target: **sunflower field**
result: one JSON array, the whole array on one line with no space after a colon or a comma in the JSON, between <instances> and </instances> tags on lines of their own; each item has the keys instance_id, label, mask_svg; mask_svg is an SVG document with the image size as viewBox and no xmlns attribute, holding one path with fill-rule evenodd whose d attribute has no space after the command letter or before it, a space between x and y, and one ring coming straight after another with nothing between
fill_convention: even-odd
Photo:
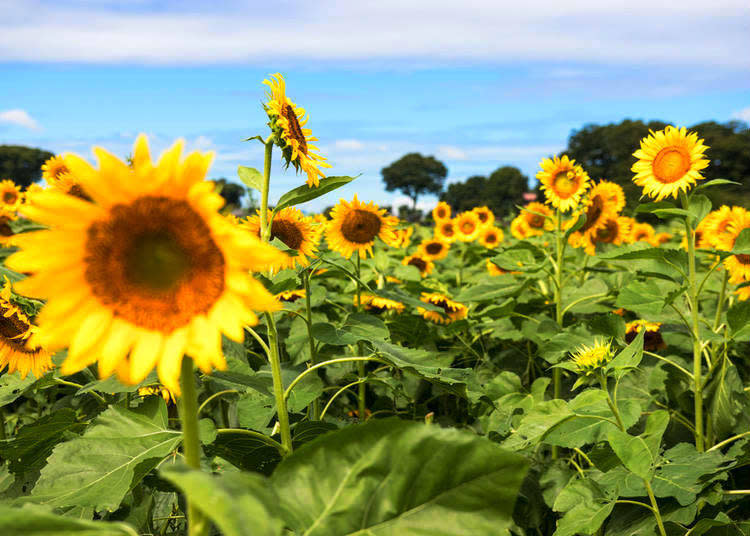
<instances>
[{"instance_id":1,"label":"sunflower field","mask_svg":"<svg viewBox=\"0 0 750 536\"><path fill-rule=\"evenodd\" d=\"M521 206L512 222L499 222L486 206L456 214L441 201L425 225L406 225L369 200L341 199L328 214L309 214L304 204L352 182L352 176L335 175L315 144L305 110L289 99L282 75L265 80L268 130L245 141L264 146L264 161L238 170L239 180L260 194L261 210L242 219L222 211L223 200L207 176L212 154L183 154L181 141L154 159L145 136L138 137L126 161L95 147L96 165L73 153L53 157L42 168L45 184L20 191L10 179L0 183L2 257L0 311L0 535L405 536L750 535L750 213L741 206L713 207L705 192L732 183L731 179L703 180L710 152L697 132L670 126L643 139L633 150L633 181L644 190L639 206L627 206L620 185L594 178L567 156L541 159L538 177L544 199ZM286 194L275 190L271 170L278 158L307 179Z\"/></svg>"}]
</instances>

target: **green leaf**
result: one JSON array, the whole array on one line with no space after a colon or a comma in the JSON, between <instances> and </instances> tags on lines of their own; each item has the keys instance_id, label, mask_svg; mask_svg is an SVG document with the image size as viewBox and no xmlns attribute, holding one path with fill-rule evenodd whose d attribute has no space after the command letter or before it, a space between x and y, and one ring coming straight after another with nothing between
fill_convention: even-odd
<instances>
[{"instance_id":1,"label":"green leaf","mask_svg":"<svg viewBox=\"0 0 750 536\"><path fill-rule=\"evenodd\" d=\"M262 173L258 170L254 168L243 166L238 166L238 175L240 179L248 188L252 188L262 192L264 182Z\"/></svg>"},{"instance_id":2,"label":"green leaf","mask_svg":"<svg viewBox=\"0 0 750 536\"><path fill-rule=\"evenodd\" d=\"M216 427L212 419L205 418L199 420L199 436L200 442L204 445L209 445L215 440L217 436L217 432Z\"/></svg>"},{"instance_id":3,"label":"green leaf","mask_svg":"<svg viewBox=\"0 0 750 536\"><path fill-rule=\"evenodd\" d=\"M4 374L0 376L0 407L4 406L11 403L24 394L26 390L34 384L37 380L33 374L28 374L25 379L21 379L19 371L17 371L12 374Z\"/></svg>"},{"instance_id":4,"label":"green leaf","mask_svg":"<svg viewBox=\"0 0 750 536\"><path fill-rule=\"evenodd\" d=\"M339 346L354 344L361 340L372 341L376 341L387 340L389 333L382 320L372 315L361 313L352 313L347 319L342 327L338 328L329 323L315 323L312 327L312 332L314 338L328 344Z\"/></svg>"},{"instance_id":5,"label":"green leaf","mask_svg":"<svg viewBox=\"0 0 750 536\"><path fill-rule=\"evenodd\" d=\"M578 313L584 314L596 312L596 303L606 297L609 292L609 288L603 280L596 278L592 278L586 280L581 286L571 285L563 288L563 310Z\"/></svg>"},{"instance_id":6,"label":"green leaf","mask_svg":"<svg viewBox=\"0 0 750 536\"><path fill-rule=\"evenodd\" d=\"M632 436L618 429L613 428L609 430L608 439L609 444L620 460L627 469L640 477L650 481L652 476L655 460L643 438L639 436Z\"/></svg>"},{"instance_id":7,"label":"green leaf","mask_svg":"<svg viewBox=\"0 0 750 536\"><path fill-rule=\"evenodd\" d=\"M311 187L306 184L289 191L282 195L274 209L275 213L287 207L301 204L310 201L328 193L345 185L352 181L356 177L342 176L332 176L319 179L320 183L318 187Z\"/></svg>"},{"instance_id":8,"label":"green leaf","mask_svg":"<svg viewBox=\"0 0 750 536\"><path fill-rule=\"evenodd\" d=\"M392 419L371 421L330 433L302 447L280 463L271 478L285 513L284 517L292 529L307 536L353 535L364 536L427 534L434 536L455 536L469 534L502 534L511 526L514 503L528 463L523 457L505 451L489 441L472 433Z\"/></svg>"},{"instance_id":9,"label":"green leaf","mask_svg":"<svg viewBox=\"0 0 750 536\"><path fill-rule=\"evenodd\" d=\"M750 229L746 229L748 228L742 230L736 239L732 251L733 254L750 254Z\"/></svg>"},{"instance_id":10,"label":"green leaf","mask_svg":"<svg viewBox=\"0 0 750 536\"><path fill-rule=\"evenodd\" d=\"M210 456L219 456L241 469L257 472L268 475L271 473L281 458L278 450L258 438L239 432L226 432L218 434L216 440L205 449Z\"/></svg>"},{"instance_id":11,"label":"green leaf","mask_svg":"<svg viewBox=\"0 0 750 536\"><path fill-rule=\"evenodd\" d=\"M575 416L564 400L555 399L536 404L522 419L518 427L510 437L503 443L503 447L513 450L522 450L536 445L558 424L571 419Z\"/></svg>"},{"instance_id":12,"label":"green leaf","mask_svg":"<svg viewBox=\"0 0 750 536\"><path fill-rule=\"evenodd\" d=\"M681 505L685 506L693 502L699 493L713 481L726 478L726 470L724 456L718 451L699 453L692 444L681 443L663 453L663 462L657 471L653 481L653 492L658 497L674 497Z\"/></svg>"},{"instance_id":13,"label":"green leaf","mask_svg":"<svg viewBox=\"0 0 750 536\"><path fill-rule=\"evenodd\" d=\"M724 179L713 179L698 185L692 190L693 194L705 188L722 185L730 185L728 184L737 185L741 185L742 183L730 180Z\"/></svg>"},{"instance_id":14,"label":"green leaf","mask_svg":"<svg viewBox=\"0 0 750 536\"><path fill-rule=\"evenodd\" d=\"M573 480L560 493L554 503L553 509L558 512L566 512L558 522L557 528L553 536L564 536L591 535L595 534L607 519L615 506L615 500L605 496L595 483L590 480Z\"/></svg>"},{"instance_id":15,"label":"green leaf","mask_svg":"<svg viewBox=\"0 0 750 536\"><path fill-rule=\"evenodd\" d=\"M68 535L75 536L138 536L137 532L131 527L124 523L115 523L99 521L90 521L55 515L41 508L28 506L21 508L14 508L0 504L0 533L4 536L64 536Z\"/></svg>"},{"instance_id":16,"label":"green leaf","mask_svg":"<svg viewBox=\"0 0 750 536\"><path fill-rule=\"evenodd\" d=\"M737 340L746 340L750 335L750 301L740 301L728 309L727 314L727 323L730 329L730 337Z\"/></svg>"},{"instance_id":17,"label":"green leaf","mask_svg":"<svg viewBox=\"0 0 750 536\"><path fill-rule=\"evenodd\" d=\"M630 344L621 351L609 362L605 368L605 372L614 372L615 378L620 379L630 370L637 368L641 361L643 356L643 349L645 330L641 330L636 336Z\"/></svg>"},{"instance_id":18,"label":"green leaf","mask_svg":"<svg viewBox=\"0 0 750 536\"><path fill-rule=\"evenodd\" d=\"M690 196L689 211L692 217L692 226L695 228L711 210L712 206L711 201L706 196L701 194L697 195L694 193Z\"/></svg>"},{"instance_id":19,"label":"green leaf","mask_svg":"<svg viewBox=\"0 0 750 536\"><path fill-rule=\"evenodd\" d=\"M709 401L709 413L716 437L720 439L731 435L741 416L748 406L748 398L745 393L743 383L736 366L730 361L728 357L724 357L721 366L706 389L706 397Z\"/></svg>"},{"instance_id":20,"label":"green leaf","mask_svg":"<svg viewBox=\"0 0 750 536\"><path fill-rule=\"evenodd\" d=\"M252 473L227 472L214 476L199 470L192 469L184 465L174 465L161 468L160 476L173 483L186 496L188 500L220 529L225 536L245 536L251 531L254 536L278 536L282 534L284 523L276 513L279 499L269 485L265 477Z\"/></svg>"},{"instance_id":21,"label":"green leaf","mask_svg":"<svg viewBox=\"0 0 750 536\"><path fill-rule=\"evenodd\" d=\"M648 280L644 282L640 281L633 281L621 289L615 304L618 307L630 310L642 316L660 315L665 305L664 297L660 288L653 280Z\"/></svg>"},{"instance_id":22,"label":"green leaf","mask_svg":"<svg viewBox=\"0 0 750 536\"><path fill-rule=\"evenodd\" d=\"M179 444L182 435L178 432L168 429L166 405L159 397L150 397L137 410L129 410L119 406L112 406L100 414L81 437L56 445L30 497L31 501L50 506L89 506L99 510L116 510L127 492Z\"/></svg>"}]
</instances>

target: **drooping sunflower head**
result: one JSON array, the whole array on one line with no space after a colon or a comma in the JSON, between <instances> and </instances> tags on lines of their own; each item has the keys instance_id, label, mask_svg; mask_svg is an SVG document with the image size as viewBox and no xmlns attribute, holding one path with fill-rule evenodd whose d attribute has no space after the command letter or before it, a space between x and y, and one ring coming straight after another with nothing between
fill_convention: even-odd
<instances>
[{"instance_id":1,"label":"drooping sunflower head","mask_svg":"<svg viewBox=\"0 0 750 536\"><path fill-rule=\"evenodd\" d=\"M644 339L644 350L651 351L665 349L667 346L660 332L661 322L649 322L643 319L639 319L626 324L626 328L625 341L629 344L634 340L638 333L645 330Z\"/></svg>"},{"instance_id":2,"label":"drooping sunflower head","mask_svg":"<svg viewBox=\"0 0 750 536\"><path fill-rule=\"evenodd\" d=\"M277 238L287 247L296 252L296 256L284 256L280 265L273 268L276 270L293 268L297 265L304 267L310 264L309 257L315 255L320 236L312 219L303 215L301 211L295 207L286 207L274 215L271 224L270 240ZM240 224L255 236L260 238L260 215L253 215Z\"/></svg>"},{"instance_id":3,"label":"drooping sunflower head","mask_svg":"<svg viewBox=\"0 0 750 536\"><path fill-rule=\"evenodd\" d=\"M418 254L425 258L433 261L443 259L447 256L450 249L450 243L438 238L433 238L424 240L421 242L417 249Z\"/></svg>"},{"instance_id":4,"label":"drooping sunflower head","mask_svg":"<svg viewBox=\"0 0 750 536\"><path fill-rule=\"evenodd\" d=\"M53 367L50 353L44 348L30 341L30 337L36 328L24 312L12 302L10 284L6 276L0 296L0 372L7 367L8 375L18 370L20 375L24 379L31 371L37 379Z\"/></svg>"},{"instance_id":5,"label":"drooping sunflower head","mask_svg":"<svg viewBox=\"0 0 750 536\"><path fill-rule=\"evenodd\" d=\"M364 293L361 295L362 305L365 310L371 311L375 313L393 312L397 314L402 313L405 307L403 303L371 294ZM354 298L356 306L356 295Z\"/></svg>"},{"instance_id":6,"label":"drooping sunflower head","mask_svg":"<svg viewBox=\"0 0 750 536\"><path fill-rule=\"evenodd\" d=\"M668 126L663 130L651 133L640 141L640 149L632 153L638 160L630 169L635 173L634 182L643 188L643 193L658 201L670 196L677 198L680 191L687 191L699 180L704 178L700 172L708 166L709 162L703 155L708 147L703 144L703 139L698 139L697 133L688 133L685 127L680 128Z\"/></svg>"},{"instance_id":7,"label":"drooping sunflower head","mask_svg":"<svg viewBox=\"0 0 750 536\"><path fill-rule=\"evenodd\" d=\"M418 253L405 257L402 261L402 265L415 266L419 271L421 276L423 277L429 274L433 271L434 267L433 261L426 257L425 257Z\"/></svg>"},{"instance_id":8,"label":"drooping sunflower head","mask_svg":"<svg viewBox=\"0 0 750 536\"><path fill-rule=\"evenodd\" d=\"M561 158L553 157L553 159L545 158L540 163L541 170L537 173L536 178L540 181L542 190L544 191L547 203L564 212L574 209L578 206L581 198L589 186L589 177L580 165L575 164L575 160L570 159L564 154Z\"/></svg>"},{"instance_id":9,"label":"drooping sunflower head","mask_svg":"<svg viewBox=\"0 0 750 536\"><path fill-rule=\"evenodd\" d=\"M479 242L485 247L489 249L495 248L503 241L504 237L503 231L499 228L492 226L488 226L483 228L480 232L479 238Z\"/></svg>"},{"instance_id":10,"label":"drooping sunflower head","mask_svg":"<svg viewBox=\"0 0 750 536\"><path fill-rule=\"evenodd\" d=\"M446 202L440 201L437 205L432 211L432 215L435 222L438 222L451 219L451 207Z\"/></svg>"},{"instance_id":11,"label":"drooping sunflower head","mask_svg":"<svg viewBox=\"0 0 750 536\"><path fill-rule=\"evenodd\" d=\"M552 220L553 216L552 210L544 204L537 202L532 202L522 208L521 213L528 229L528 236L539 236L546 230L552 230L554 225Z\"/></svg>"},{"instance_id":12,"label":"drooping sunflower head","mask_svg":"<svg viewBox=\"0 0 750 536\"><path fill-rule=\"evenodd\" d=\"M716 239L716 248L725 251L731 251L734 247L739 234L745 229L750 228L750 213L746 210L742 209L732 211L729 217L729 222L726 226L726 232L720 235ZM738 284L746 281L750 281L750 255L742 254L728 256L724 261L724 265L730 276L729 282L733 284Z\"/></svg>"},{"instance_id":13,"label":"drooping sunflower head","mask_svg":"<svg viewBox=\"0 0 750 536\"><path fill-rule=\"evenodd\" d=\"M591 188L586 202L585 213L586 220L578 232L584 233L589 232L594 232L598 229L604 226L607 220L616 217L620 210L624 205L624 194L621 187L613 183L606 181L601 181Z\"/></svg>"},{"instance_id":14,"label":"drooping sunflower head","mask_svg":"<svg viewBox=\"0 0 750 536\"><path fill-rule=\"evenodd\" d=\"M469 242L475 240L479 235L481 228L481 224L478 215L470 210L459 214L454 219L456 232L456 236L460 241Z\"/></svg>"},{"instance_id":15,"label":"drooping sunflower head","mask_svg":"<svg viewBox=\"0 0 750 536\"><path fill-rule=\"evenodd\" d=\"M68 355L62 367L63 374L72 374L97 361L101 378L116 372L122 381L132 384L141 382L155 366L162 384L178 393L182 356L188 353L205 373L226 366L221 347L222 334L241 343L245 326L257 323L256 311L275 311L281 306L248 271L265 271L282 260L283 254L227 220L217 211L223 204L212 183L204 180L213 155L195 152L181 159L182 142L178 142L153 163L145 135L136 140L131 166L100 148L94 149L99 161L98 170L80 157L66 154L65 163L94 202L89 202L54 190L34 195L34 203L21 209L28 218L49 227L45 230L20 234L15 240L21 250L6 260L9 268L32 275L16 285L20 293L48 300L38 316L39 329L30 340L54 350L68 346Z\"/></svg>"},{"instance_id":16,"label":"drooping sunflower head","mask_svg":"<svg viewBox=\"0 0 750 536\"><path fill-rule=\"evenodd\" d=\"M307 184L311 187L318 187L320 178L325 176L319 168L323 167L330 168L325 158L316 153L319 149L312 143L318 139L312 136L311 130L304 127L310 118L303 108L297 107L286 95L285 80L281 74L277 73L262 82L271 89L267 93L268 102L263 105L269 118L269 125L275 136L275 143L280 147L287 166L292 165L297 172L302 171L307 174Z\"/></svg>"},{"instance_id":17,"label":"drooping sunflower head","mask_svg":"<svg viewBox=\"0 0 750 536\"><path fill-rule=\"evenodd\" d=\"M472 210L477 216L480 222L481 226L492 226L495 220L495 216L493 212L486 206L482 206L480 207L476 207Z\"/></svg>"},{"instance_id":18,"label":"drooping sunflower head","mask_svg":"<svg viewBox=\"0 0 750 536\"><path fill-rule=\"evenodd\" d=\"M355 195L351 203L343 199L332 209L331 219L326 225L326 239L329 247L346 258L357 252L362 259L366 258L368 252L372 255L372 249L375 239L379 238L387 244L392 245L395 240L394 228L398 220L392 216L386 216L386 209L380 209L372 202L366 204L359 201Z\"/></svg>"},{"instance_id":19,"label":"drooping sunflower head","mask_svg":"<svg viewBox=\"0 0 750 536\"><path fill-rule=\"evenodd\" d=\"M23 196L20 188L11 180L2 180L0 183L0 212L12 214L16 212L23 202Z\"/></svg>"},{"instance_id":20,"label":"drooping sunflower head","mask_svg":"<svg viewBox=\"0 0 750 536\"><path fill-rule=\"evenodd\" d=\"M294 303L295 302L306 297L306 293L305 289L293 289L295 290L284 291L279 293L275 295L275 298L282 302Z\"/></svg>"},{"instance_id":21,"label":"drooping sunflower head","mask_svg":"<svg viewBox=\"0 0 750 536\"><path fill-rule=\"evenodd\" d=\"M411 242L411 237L414 231L414 227L410 227L399 229L395 229L394 232L395 239L392 245L399 248L404 248L409 246Z\"/></svg>"},{"instance_id":22,"label":"drooping sunflower head","mask_svg":"<svg viewBox=\"0 0 750 536\"><path fill-rule=\"evenodd\" d=\"M579 374L588 376L599 370L611 360L613 356L610 343L602 340L595 340L593 346L581 345L576 351L572 353L572 361L577 366Z\"/></svg>"},{"instance_id":23,"label":"drooping sunflower head","mask_svg":"<svg viewBox=\"0 0 750 536\"><path fill-rule=\"evenodd\" d=\"M457 240L457 232L455 220L451 219L452 220L444 220L437 222L434 231L434 235L435 239L443 241L449 244Z\"/></svg>"},{"instance_id":24,"label":"drooping sunflower head","mask_svg":"<svg viewBox=\"0 0 750 536\"><path fill-rule=\"evenodd\" d=\"M421 307L418 308L418 312L426 319L439 324L447 324L467 317L468 308L464 305L451 299L446 295L439 293L427 293L423 292L420 297L421 301L435 305L443 309L443 313L435 311L427 310Z\"/></svg>"}]
</instances>

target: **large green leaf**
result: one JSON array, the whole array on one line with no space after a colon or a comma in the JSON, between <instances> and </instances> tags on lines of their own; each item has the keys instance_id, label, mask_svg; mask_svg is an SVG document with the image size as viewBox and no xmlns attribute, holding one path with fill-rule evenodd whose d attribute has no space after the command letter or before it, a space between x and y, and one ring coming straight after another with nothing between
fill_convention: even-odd
<instances>
[{"instance_id":1,"label":"large green leaf","mask_svg":"<svg viewBox=\"0 0 750 536\"><path fill-rule=\"evenodd\" d=\"M133 528L124 523L95 522L56 515L37 507L27 506L23 508L14 508L4 505L0 505L0 533L4 536L135 536L139 535Z\"/></svg>"},{"instance_id":2,"label":"large green leaf","mask_svg":"<svg viewBox=\"0 0 750 536\"><path fill-rule=\"evenodd\" d=\"M345 345L354 344L361 340L372 341L380 341L388 339L389 334L388 330L382 320L372 315L361 313L354 313L348 316L343 326L338 328L327 322L313 324L312 329L313 337L320 341L328 344L341 346Z\"/></svg>"},{"instance_id":3,"label":"large green leaf","mask_svg":"<svg viewBox=\"0 0 750 536\"><path fill-rule=\"evenodd\" d=\"M30 497L33 502L53 506L89 506L99 510L114 510L118 508L125 494L179 444L181 437L179 432L168 429L166 405L159 397L150 397L137 410L129 410L119 406L112 406L97 417L94 422L81 437L56 445Z\"/></svg>"},{"instance_id":4,"label":"large green leaf","mask_svg":"<svg viewBox=\"0 0 750 536\"><path fill-rule=\"evenodd\" d=\"M474 434L393 419L387 419L354 426L328 434L302 447L280 463L271 479L281 501L285 519L298 534L308 536L343 536L420 535L443 536L492 534L507 534L518 490L526 472L527 461Z\"/></svg>"},{"instance_id":5,"label":"large green leaf","mask_svg":"<svg viewBox=\"0 0 750 536\"><path fill-rule=\"evenodd\" d=\"M18 371L11 374L4 373L0 377L0 407L7 405L14 401L19 397L23 395L25 391L37 381L33 374L29 374L22 380Z\"/></svg>"},{"instance_id":6,"label":"large green leaf","mask_svg":"<svg viewBox=\"0 0 750 536\"><path fill-rule=\"evenodd\" d=\"M347 184L352 181L356 177L342 176L331 176L320 179L320 183L318 187L311 187L306 184L289 191L282 195L274 209L275 212L287 207L301 204L312 200Z\"/></svg>"},{"instance_id":7,"label":"large green leaf","mask_svg":"<svg viewBox=\"0 0 750 536\"><path fill-rule=\"evenodd\" d=\"M250 533L254 536L279 536L283 532L284 523L276 514L278 499L264 476L254 473L227 472L216 476L181 465L166 466L160 470L160 475L177 486L195 506L199 510L219 528L225 536L245 536Z\"/></svg>"},{"instance_id":8,"label":"large green leaf","mask_svg":"<svg viewBox=\"0 0 750 536\"><path fill-rule=\"evenodd\" d=\"M247 187L262 191L263 187L263 176L260 171L254 168L243 166L238 166L238 175L240 179Z\"/></svg>"},{"instance_id":9,"label":"large green leaf","mask_svg":"<svg viewBox=\"0 0 750 536\"><path fill-rule=\"evenodd\" d=\"M731 435L741 415L748 406L748 398L745 392L743 383L736 366L726 356L706 390L706 396L709 400L708 410L716 437L721 439Z\"/></svg>"},{"instance_id":10,"label":"large green leaf","mask_svg":"<svg viewBox=\"0 0 750 536\"><path fill-rule=\"evenodd\" d=\"M681 443L663 453L663 461L657 471L653 481L653 492L658 497L674 497L682 505L690 504L704 488L717 479L725 479L727 466L723 455L717 451L699 453L692 444Z\"/></svg>"},{"instance_id":11,"label":"large green leaf","mask_svg":"<svg viewBox=\"0 0 750 536\"><path fill-rule=\"evenodd\" d=\"M661 439L669 422L669 412L662 410L657 410L648 417L644 433L638 436L632 436L618 429L611 429L608 434L608 440L609 444L620 460L628 470L646 480L651 480L658 458Z\"/></svg>"},{"instance_id":12,"label":"large green leaf","mask_svg":"<svg viewBox=\"0 0 750 536\"><path fill-rule=\"evenodd\" d=\"M643 316L648 316L659 315L666 304L662 291L655 281L648 280L644 282L638 281L633 281L621 289L615 304L618 307L632 311Z\"/></svg>"},{"instance_id":13,"label":"large green leaf","mask_svg":"<svg viewBox=\"0 0 750 536\"><path fill-rule=\"evenodd\" d=\"M615 498L605 496L602 490L593 482L589 480L573 480L560 493L554 503L554 511L564 512L563 516L558 522L557 529L553 536L592 535L596 533L611 513L615 505Z\"/></svg>"}]
</instances>

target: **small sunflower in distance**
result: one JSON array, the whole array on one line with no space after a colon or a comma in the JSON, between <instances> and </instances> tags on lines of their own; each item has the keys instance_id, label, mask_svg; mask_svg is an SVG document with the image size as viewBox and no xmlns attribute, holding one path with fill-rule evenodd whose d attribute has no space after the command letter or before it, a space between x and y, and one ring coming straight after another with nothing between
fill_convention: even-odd
<instances>
[{"instance_id":1,"label":"small sunflower in distance","mask_svg":"<svg viewBox=\"0 0 750 536\"><path fill-rule=\"evenodd\" d=\"M19 187L12 180L2 180L0 183L0 212L11 213L15 213L21 205L23 200L23 196Z\"/></svg>"},{"instance_id":2,"label":"small sunflower in distance","mask_svg":"<svg viewBox=\"0 0 750 536\"><path fill-rule=\"evenodd\" d=\"M402 313L405 307L403 303L378 296L364 293L361 296L362 305L364 309L376 313L382 313L392 311L396 313ZM354 295L354 302L356 306L357 297Z\"/></svg>"},{"instance_id":3,"label":"small sunflower in distance","mask_svg":"<svg viewBox=\"0 0 750 536\"><path fill-rule=\"evenodd\" d=\"M371 255L375 239L379 238L388 245L393 244L395 237L394 228L398 220L392 216L386 216L386 209L380 209L372 202L366 204L359 201L355 193L354 199L350 202L343 199L332 209L331 219L326 225L326 239L330 249L336 251L346 258L350 258L353 253L357 252L362 259L366 258L368 251Z\"/></svg>"},{"instance_id":4,"label":"small sunflower in distance","mask_svg":"<svg viewBox=\"0 0 750 536\"><path fill-rule=\"evenodd\" d=\"M545 158L539 163L542 170L537 173L536 178L541 182L541 188L544 192L547 203L563 212L575 209L579 203L581 198L588 188L589 177L580 165L575 164L575 160L569 158L564 154L561 158L553 157L553 159Z\"/></svg>"},{"instance_id":5,"label":"small sunflower in distance","mask_svg":"<svg viewBox=\"0 0 750 536\"><path fill-rule=\"evenodd\" d=\"M481 229L481 223L477 213L470 211L459 213L454 219L457 239L464 242L471 242L477 238Z\"/></svg>"},{"instance_id":6,"label":"small sunflower in distance","mask_svg":"<svg viewBox=\"0 0 750 536\"><path fill-rule=\"evenodd\" d=\"M315 153L319 150L312 142L318 139L310 135L312 130L304 128L309 119L304 109L296 106L286 95L285 80L281 74L277 73L262 82L271 89L267 94L268 102L264 104L265 109L270 120L269 125L276 138L276 143L281 149L286 165L293 165L297 173L301 170L307 174L307 184L311 187L317 187L321 177L326 177L319 168L324 167L331 168L330 164L326 163L325 158Z\"/></svg>"},{"instance_id":7,"label":"small sunflower in distance","mask_svg":"<svg viewBox=\"0 0 750 536\"><path fill-rule=\"evenodd\" d=\"M275 298L283 302L293 303L297 301L306 297L306 293L305 289L296 289L294 290L284 291L279 293L275 295Z\"/></svg>"},{"instance_id":8,"label":"small sunflower in distance","mask_svg":"<svg viewBox=\"0 0 750 536\"><path fill-rule=\"evenodd\" d=\"M480 231L479 238L479 242L485 247L489 249L495 248L502 242L504 237L502 230L493 226L489 226L484 228Z\"/></svg>"},{"instance_id":9,"label":"small sunflower in distance","mask_svg":"<svg viewBox=\"0 0 750 536\"><path fill-rule=\"evenodd\" d=\"M427 310L421 307L418 308L418 312L426 319L439 324L447 324L467 317L468 308L464 305L451 299L446 295L439 293L423 293L420 298L424 302L437 306L443 309L443 313L435 311Z\"/></svg>"},{"instance_id":10,"label":"small sunflower in distance","mask_svg":"<svg viewBox=\"0 0 750 536\"><path fill-rule=\"evenodd\" d=\"M457 238L457 233L455 221L451 219L452 220L444 220L437 222L434 231L435 239L443 241L449 244L454 242Z\"/></svg>"},{"instance_id":11,"label":"small sunflower in distance","mask_svg":"<svg viewBox=\"0 0 750 536\"><path fill-rule=\"evenodd\" d=\"M594 255L595 253L596 244L605 243L616 245L624 244L630 234L630 224L627 218L623 217L614 217L606 220L604 226L593 232L582 235L582 242L587 254ZM581 247L580 244L574 247Z\"/></svg>"},{"instance_id":12,"label":"small sunflower in distance","mask_svg":"<svg viewBox=\"0 0 750 536\"><path fill-rule=\"evenodd\" d=\"M626 329L625 340L629 345L641 331L645 330L644 337L644 350L649 351L664 350L667 346L661 335L660 330L661 322L650 322L641 319L630 322L626 324Z\"/></svg>"},{"instance_id":13,"label":"small sunflower in distance","mask_svg":"<svg viewBox=\"0 0 750 536\"><path fill-rule=\"evenodd\" d=\"M418 253L423 257L430 260L439 260L443 259L447 256L450 249L450 244L443 240L436 238L423 240L417 248Z\"/></svg>"},{"instance_id":14,"label":"small sunflower in distance","mask_svg":"<svg viewBox=\"0 0 750 536\"><path fill-rule=\"evenodd\" d=\"M11 227L10 223L15 217L15 215L4 213L6 214L0 213L0 247L11 247L13 238L15 234L12 227Z\"/></svg>"},{"instance_id":15,"label":"small sunflower in distance","mask_svg":"<svg viewBox=\"0 0 750 536\"><path fill-rule=\"evenodd\" d=\"M531 236L537 236L542 235L545 230L549 231L553 229L553 222L552 224L553 213L550 208L543 204L538 202L532 202L521 209L520 215L523 219L527 228L526 237Z\"/></svg>"},{"instance_id":16,"label":"small sunflower in distance","mask_svg":"<svg viewBox=\"0 0 750 536\"><path fill-rule=\"evenodd\" d=\"M572 355L572 362L576 365L579 374L587 376L592 374L599 370L611 360L613 356L610 343L599 340L595 340L593 346L581 345Z\"/></svg>"},{"instance_id":17,"label":"small sunflower in distance","mask_svg":"<svg viewBox=\"0 0 750 536\"><path fill-rule=\"evenodd\" d=\"M737 239L742 230L750 228L750 212L743 209L732 212L729 222L726 227L726 232L717 238L717 249L725 251L731 251L734 247ZM744 254L736 254L728 257L724 260L724 265L730 275L729 282L733 284L738 284L746 281L750 281L750 255Z\"/></svg>"},{"instance_id":18,"label":"small sunflower in distance","mask_svg":"<svg viewBox=\"0 0 750 536\"><path fill-rule=\"evenodd\" d=\"M629 236L631 242L638 242L643 241L649 243L653 243L655 235L655 231L653 227L649 224L645 222L636 222L631 229L630 238Z\"/></svg>"},{"instance_id":19,"label":"small sunflower in distance","mask_svg":"<svg viewBox=\"0 0 750 536\"><path fill-rule=\"evenodd\" d=\"M677 198L680 191L686 192L699 180L704 178L700 172L708 166L709 162L703 155L708 147L703 144L703 139L698 139L697 133L688 133L685 127L679 128L668 125L665 129L656 132L650 131L650 135L641 140L640 149L632 154L638 159L630 169L635 173L634 182L643 188L643 193L658 201L670 196Z\"/></svg>"},{"instance_id":20,"label":"small sunflower in distance","mask_svg":"<svg viewBox=\"0 0 750 536\"><path fill-rule=\"evenodd\" d=\"M72 182L72 176L64 158L59 155L49 158L42 166L42 176L49 186L53 187L57 187L61 182L65 183Z\"/></svg>"},{"instance_id":21,"label":"small sunflower in distance","mask_svg":"<svg viewBox=\"0 0 750 536\"><path fill-rule=\"evenodd\" d=\"M518 240L522 240L532 236L531 231L528 224L525 219L523 214L520 214L511 221L510 228L511 235Z\"/></svg>"},{"instance_id":22,"label":"small sunflower in distance","mask_svg":"<svg viewBox=\"0 0 750 536\"><path fill-rule=\"evenodd\" d=\"M24 233L13 239L21 249L6 260L9 268L32 275L14 285L20 293L48 300L38 316L39 330L31 336L31 342L55 350L68 346L68 355L60 371L70 375L98 361L99 374L103 379L115 372L125 384L138 384L156 366L161 384L178 394L182 358L187 353L204 373L226 367L221 344L222 334L240 343L244 338L244 326L257 324L256 311L275 311L281 306L261 283L252 278L249 271L264 271L283 260L283 254L227 220L217 210L224 204L211 182L204 180L213 155L195 152L181 159L182 141L163 153L158 162L152 162L145 135L136 139L131 166L101 148L95 148L99 170L78 156L65 155L66 164L94 202L89 202L54 190L34 194L34 204L22 207L22 213L35 222L48 226L47 230Z\"/></svg>"},{"instance_id":23,"label":"small sunflower in distance","mask_svg":"<svg viewBox=\"0 0 750 536\"><path fill-rule=\"evenodd\" d=\"M493 212L486 206L482 206L480 207L476 207L472 210L477 216L480 222L481 226L492 226L495 220L495 216Z\"/></svg>"},{"instance_id":24,"label":"small sunflower in distance","mask_svg":"<svg viewBox=\"0 0 750 536\"><path fill-rule=\"evenodd\" d=\"M137 392L138 396L142 397L153 396L159 396L164 399L167 404L176 404L176 398L175 394L167 388L161 385L155 385L147 386L139 388Z\"/></svg>"},{"instance_id":25,"label":"small sunflower in distance","mask_svg":"<svg viewBox=\"0 0 750 536\"><path fill-rule=\"evenodd\" d=\"M404 248L409 246L411 242L411 236L413 235L414 229L413 227L407 227L409 228L397 229L394 230L395 239L392 246L399 248Z\"/></svg>"},{"instance_id":26,"label":"small sunflower in distance","mask_svg":"<svg viewBox=\"0 0 750 536\"><path fill-rule=\"evenodd\" d=\"M419 271L421 276L423 277L431 273L434 268L434 263L430 259L423 257L418 253L405 257L402 261L402 265L412 266L416 267Z\"/></svg>"},{"instance_id":27,"label":"small sunflower in distance","mask_svg":"<svg viewBox=\"0 0 750 536\"><path fill-rule=\"evenodd\" d=\"M441 200L437 205L432 211L433 219L437 222L451 219L451 206Z\"/></svg>"},{"instance_id":28,"label":"small sunflower in distance","mask_svg":"<svg viewBox=\"0 0 750 536\"><path fill-rule=\"evenodd\" d=\"M300 210L294 207L286 207L275 214L271 223L271 230L270 239L278 238L282 242L290 249L296 251L296 256L285 256L280 265L275 267L276 269L293 268L297 265L303 267L308 266L310 262L308 258L315 254L320 235L317 231L312 218L304 216ZM248 218L241 225L256 236L260 238L260 218L258 214Z\"/></svg>"}]
</instances>

